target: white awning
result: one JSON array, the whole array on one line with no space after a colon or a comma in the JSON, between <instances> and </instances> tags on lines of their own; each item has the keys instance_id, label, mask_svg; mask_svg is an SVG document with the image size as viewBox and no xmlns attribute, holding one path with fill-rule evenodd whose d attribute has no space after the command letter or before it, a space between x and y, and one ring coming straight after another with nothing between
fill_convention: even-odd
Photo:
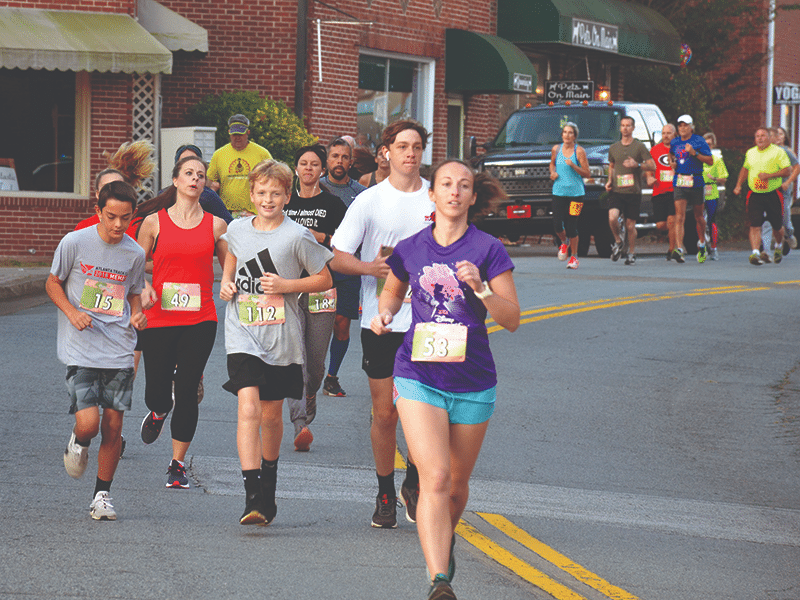
<instances>
[{"instance_id":1,"label":"white awning","mask_svg":"<svg viewBox=\"0 0 800 600\"><path fill-rule=\"evenodd\" d=\"M0 8L0 67L7 68L137 73L172 73L172 53L160 43L128 14L12 8Z\"/></svg>"},{"instance_id":2,"label":"white awning","mask_svg":"<svg viewBox=\"0 0 800 600\"><path fill-rule=\"evenodd\" d=\"M208 52L208 32L202 27L196 24L177 13L165 7L154 0L138 0L138 21L150 34L171 51L193 51Z\"/></svg>"}]
</instances>

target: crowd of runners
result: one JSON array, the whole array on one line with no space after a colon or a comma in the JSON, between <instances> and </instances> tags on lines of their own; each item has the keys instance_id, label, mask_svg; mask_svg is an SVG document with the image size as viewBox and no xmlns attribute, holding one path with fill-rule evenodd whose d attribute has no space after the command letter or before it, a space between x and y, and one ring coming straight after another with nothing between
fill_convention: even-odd
<instances>
[{"instance_id":1,"label":"crowd of runners","mask_svg":"<svg viewBox=\"0 0 800 600\"><path fill-rule=\"evenodd\" d=\"M198 147L188 144L177 148L170 186L141 204L135 188L151 173L149 143L124 144L96 179L96 214L63 238L55 254L46 290L58 309L58 358L67 366L66 383L75 420L63 458L68 475L79 479L87 468L90 442L100 434L97 475L89 512L96 521L118 518L109 492L125 443L121 436L123 413L130 409L140 353L144 364L146 415L139 430L144 444L155 442L169 419L172 450L166 473L167 488L189 488L185 459L197 429L204 373L218 331L214 291L214 260L223 268L219 297L225 305L224 329L228 379L223 388L238 398L236 445L245 489L241 525L269 524L277 517L276 485L283 430L283 400L288 402L295 451L310 451L317 393L346 396L337 376L349 344L351 321L360 319L362 359L372 403L370 434L377 481L373 528L396 529L398 503L417 527L429 577L428 599L453 599L455 530L468 499L469 483L495 405L497 380L485 323L488 316L511 332L519 326L520 308L512 275L514 266L502 243L477 229L473 222L506 196L497 180L459 160L444 160L424 180L419 172L429 133L416 121L404 120L387 125L375 153L373 174L354 173L352 138L303 147L294 155L295 171L247 140L249 122L243 114L229 119L231 143L216 152L208 168ZM698 262L716 258L716 186L729 176L711 134L695 136L691 117L684 114L651 151L632 138L633 119L622 117L620 142L611 146L608 185L614 262L622 255L621 220L634 232L644 172L653 186L658 221L670 237L669 259L684 263L683 216L691 205L698 226ZM770 142L770 131L760 128L737 181L736 194L747 179L752 264L781 260L784 243L796 247L782 198L800 170L791 152ZM577 228L588 166L576 123L567 123L552 154L555 232L561 241L558 256L576 270ZM398 419L408 447L407 468L398 499L395 472ZM625 264L635 264L635 236L629 236ZM763 222L771 224L770 238L761 239Z\"/></svg>"}]
</instances>

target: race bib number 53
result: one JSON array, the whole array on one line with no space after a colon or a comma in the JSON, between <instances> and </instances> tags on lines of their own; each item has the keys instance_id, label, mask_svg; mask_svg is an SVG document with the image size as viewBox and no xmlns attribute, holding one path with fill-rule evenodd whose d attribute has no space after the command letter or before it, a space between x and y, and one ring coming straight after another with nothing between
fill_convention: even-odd
<instances>
[{"instance_id":1,"label":"race bib number 53","mask_svg":"<svg viewBox=\"0 0 800 600\"><path fill-rule=\"evenodd\" d=\"M463 325L425 322L416 324L414 333L411 360L425 362L464 362L466 353L467 333L467 327Z\"/></svg>"}]
</instances>

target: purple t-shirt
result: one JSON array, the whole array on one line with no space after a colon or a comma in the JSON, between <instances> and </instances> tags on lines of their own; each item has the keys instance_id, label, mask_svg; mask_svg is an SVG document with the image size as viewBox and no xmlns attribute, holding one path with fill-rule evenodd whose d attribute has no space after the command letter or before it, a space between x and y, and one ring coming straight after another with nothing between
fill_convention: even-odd
<instances>
[{"instance_id":1,"label":"purple t-shirt","mask_svg":"<svg viewBox=\"0 0 800 600\"><path fill-rule=\"evenodd\" d=\"M455 392L483 391L494 387L497 381L495 365L490 351L485 323L487 311L483 303L466 283L460 282L455 276L457 262L468 260L478 267L482 280L489 281L504 272L513 269L514 265L504 247L497 239L470 225L464 236L450 246L442 247L433 239L433 227L426 228L397 244L387 262L397 278L411 285L412 323L396 356L393 375L415 380L440 390ZM462 324L468 327L465 362L411 362L411 355L415 326L424 322Z\"/></svg>"}]
</instances>

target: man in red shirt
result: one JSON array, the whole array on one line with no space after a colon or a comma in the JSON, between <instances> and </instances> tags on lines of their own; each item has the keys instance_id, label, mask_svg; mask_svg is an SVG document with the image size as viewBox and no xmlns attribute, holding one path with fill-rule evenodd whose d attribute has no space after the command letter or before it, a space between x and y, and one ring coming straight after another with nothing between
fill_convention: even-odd
<instances>
[{"instance_id":1,"label":"man in red shirt","mask_svg":"<svg viewBox=\"0 0 800 600\"><path fill-rule=\"evenodd\" d=\"M646 173L648 185L652 186L652 200L654 217L657 230L668 232L669 248L665 258L669 261L673 258L673 253L676 247L675 212L673 180L674 173L669 160L670 143L677 133L675 126L667 123L662 129L662 137L660 143L653 146L650 153L655 163L656 171Z\"/></svg>"}]
</instances>

